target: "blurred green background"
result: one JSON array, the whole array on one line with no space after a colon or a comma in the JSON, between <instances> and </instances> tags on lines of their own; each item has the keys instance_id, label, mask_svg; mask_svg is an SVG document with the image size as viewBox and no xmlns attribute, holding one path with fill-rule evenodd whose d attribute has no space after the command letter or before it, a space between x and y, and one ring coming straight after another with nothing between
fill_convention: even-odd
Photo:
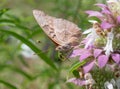
<instances>
[{"instance_id":1,"label":"blurred green background","mask_svg":"<svg viewBox=\"0 0 120 89\"><path fill-rule=\"evenodd\" d=\"M83 89L79 87L69 83L66 83L66 79L67 73L73 61L74 60L70 61L61 62L57 56L57 52L54 50L55 46L50 40L43 32L41 28L38 25L33 16L32 11L32 10L36 9L41 10L50 15L53 16L66 19L73 22L79 26L83 30L84 30L90 27L90 25L87 20L89 19L85 13L86 10L93 10L98 9L92 4L104 2L104 0L0 0L0 52L0 89ZM40 41L39 43L36 41Z\"/></svg>"}]
</instances>

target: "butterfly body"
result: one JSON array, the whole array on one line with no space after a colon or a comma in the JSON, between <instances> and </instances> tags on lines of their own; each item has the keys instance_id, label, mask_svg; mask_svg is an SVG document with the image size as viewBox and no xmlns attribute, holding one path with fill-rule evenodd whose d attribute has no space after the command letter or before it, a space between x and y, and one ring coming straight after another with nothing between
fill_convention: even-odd
<instances>
[{"instance_id":1,"label":"butterfly body","mask_svg":"<svg viewBox=\"0 0 120 89\"><path fill-rule=\"evenodd\" d=\"M56 50L61 51L59 52L64 52L62 51L66 52L72 49L76 46L79 45L80 35L81 37L81 33L80 29L81 30L78 26L71 22L64 19L58 18L53 17L45 14L44 12L37 10L33 10L33 14L36 20L40 26L50 39L57 45Z\"/></svg>"}]
</instances>

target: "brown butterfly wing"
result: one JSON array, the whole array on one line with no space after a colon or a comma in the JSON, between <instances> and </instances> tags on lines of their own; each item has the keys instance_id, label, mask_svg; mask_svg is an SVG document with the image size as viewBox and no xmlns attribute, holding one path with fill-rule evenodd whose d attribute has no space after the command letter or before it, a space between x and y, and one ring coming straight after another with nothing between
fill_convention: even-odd
<instances>
[{"instance_id":1,"label":"brown butterfly wing","mask_svg":"<svg viewBox=\"0 0 120 89\"><path fill-rule=\"evenodd\" d=\"M46 34L57 44L59 45L63 45L68 43L72 43L73 46L75 46L79 44L79 39L81 35L80 28L76 27L78 26L73 23L69 21L62 19L57 18L50 16L46 15L44 12L36 10L33 11L34 16L38 23Z\"/></svg>"},{"instance_id":2,"label":"brown butterfly wing","mask_svg":"<svg viewBox=\"0 0 120 89\"><path fill-rule=\"evenodd\" d=\"M54 22L54 26L53 24L54 27L53 28L55 29L55 33L58 40L62 42L62 44L71 43L72 43L73 46L75 46L79 44L79 40L81 35L81 31L80 30L82 29L78 28L78 26L71 22L63 19L55 19Z\"/></svg>"},{"instance_id":3,"label":"brown butterfly wing","mask_svg":"<svg viewBox=\"0 0 120 89\"><path fill-rule=\"evenodd\" d=\"M54 33L53 22L55 18L56 20L56 18L46 15L44 12L36 10L33 10L33 14L36 20L40 26L50 39L58 45L62 44L60 43L62 42L58 41Z\"/></svg>"}]
</instances>

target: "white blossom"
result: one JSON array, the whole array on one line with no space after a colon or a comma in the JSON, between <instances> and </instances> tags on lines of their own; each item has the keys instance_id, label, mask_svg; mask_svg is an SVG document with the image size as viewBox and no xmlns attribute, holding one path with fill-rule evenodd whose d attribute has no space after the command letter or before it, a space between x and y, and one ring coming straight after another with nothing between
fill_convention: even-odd
<instances>
[{"instance_id":1,"label":"white blossom","mask_svg":"<svg viewBox=\"0 0 120 89\"><path fill-rule=\"evenodd\" d=\"M107 33L107 41L106 45L104 49L105 51L105 53L108 57L111 53L112 51L113 53L113 49L112 44L114 36L113 31L112 29L112 31Z\"/></svg>"},{"instance_id":2,"label":"white blossom","mask_svg":"<svg viewBox=\"0 0 120 89\"><path fill-rule=\"evenodd\" d=\"M106 81L104 87L105 85L105 89L114 89L112 83L111 83L107 81L107 83Z\"/></svg>"},{"instance_id":3,"label":"white blossom","mask_svg":"<svg viewBox=\"0 0 120 89\"><path fill-rule=\"evenodd\" d=\"M91 28L87 30L82 34L86 34L89 33L86 38L88 40L85 46L85 48L88 48L89 46L94 44L95 40L99 37L96 32L94 28Z\"/></svg>"}]
</instances>

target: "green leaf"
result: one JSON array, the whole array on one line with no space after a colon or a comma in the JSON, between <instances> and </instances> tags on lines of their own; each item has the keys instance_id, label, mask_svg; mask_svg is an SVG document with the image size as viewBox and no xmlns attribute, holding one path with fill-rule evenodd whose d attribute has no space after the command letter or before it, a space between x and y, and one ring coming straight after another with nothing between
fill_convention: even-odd
<instances>
[{"instance_id":1,"label":"green leaf","mask_svg":"<svg viewBox=\"0 0 120 89\"><path fill-rule=\"evenodd\" d=\"M75 71L74 69L73 74L76 78L79 78L80 76L78 71L76 69Z\"/></svg>"},{"instance_id":2,"label":"green leaf","mask_svg":"<svg viewBox=\"0 0 120 89\"><path fill-rule=\"evenodd\" d=\"M7 19L1 19L0 17L0 20L1 24L2 22L9 23L13 23L14 21Z\"/></svg>"},{"instance_id":3,"label":"green leaf","mask_svg":"<svg viewBox=\"0 0 120 89\"><path fill-rule=\"evenodd\" d=\"M30 36L31 29L27 27L20 23L20 20L18 23L17 20L7 19L1 19L0 17L0 23L5 23L6 26L6 22L9 27L13 27L18 28L26 33L27 36Z\"/></svg>"},{"instance_id":4,"label":"green leaf","mask_svg":"<svg viewBox=\"0 0 120 89\"><path fill-rule=\"evenodd\" d=\"M27 30L30 31L30 29L22 25L14 20L8 19L0 19L0 22L3 23L10 23L14 24L14 25L22 30L23 28L23 30Z\"/></svg>"},{"instance_id":5,"label":"green leaf","mask_svg":"<svg viewBox=\"0 0 120 89\"><path fill-rule=\"evenodd\" d=\"M27 79L31 80L35 77L33 77L24 71L18 68L8 65L0 65L0 72L5 69L7 69L5 68L12 70L10 71L14 71L26 77Z\"/></svg>"},{"instance_id":6,"label":"green leaf","mask_svg":"<svg viewBox=\"0 0 120 89\"><path fill-rule=\"evenodd\" d=\"M78 61L74 64L72 65L69 71L69 73L73 73L73 71L79 68L79 67L84 65L84 63L85 65L87 61L85 60L81 61L83 62Z\"/></svg>"},{"instance_id":7,"label":"green leaf","mask_svg":"<svg viewBox=\"0 0 120 89\"><path fill-rule=\"evenodd\" d=\"M1 16L10 9L8 8L3 8L5 9L1 9L0 12L0 16Z\"/></svg>"},{"instance_id":8,"label":"green leaf","mask_svg":"<svg viewBox=\"0 0 120 89\"><path fill-rule=\"evenodd\" d=\"M31 42L27 39L22 36L21 36L18 34L14 32L6 30L0 30L1 32L5 32L5 33L13 36L21 41L28 46L36 53L37 53L38 56L45 62L49 65L56 70L58 69L56 67L52 60L47 57L45 53L44 53L39 49Z\"/></svg>"},{"instance_id":9,"label":"green leaf","mask_svg":"<svg viewBox=\"0 0 120 89\"><path fill-rule=\"evenodd\" d=\"M1 83L7 86L8 87L10 88L8 89L17 89L15 86L3 80L0 80L0 84Z\"/></svg>"},{"instance_id":10,"label":"green leaf","mask_svg":"<svg viewBox=\"0 0 120 89\"><path fill-rule=\"evenodd\" d=\"M19 17L16 16L11 14L5 14L8 18L16 22L20 22L19 23L21 22Z\"/></svg>"}]
</instances>

